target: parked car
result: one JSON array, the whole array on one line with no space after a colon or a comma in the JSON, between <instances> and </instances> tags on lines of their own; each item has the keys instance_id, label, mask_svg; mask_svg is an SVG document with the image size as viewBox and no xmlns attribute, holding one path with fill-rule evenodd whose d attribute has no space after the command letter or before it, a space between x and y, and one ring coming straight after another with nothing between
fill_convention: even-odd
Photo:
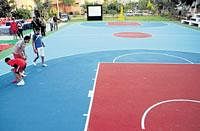
<instances>
[{"instance_id":1,"label":"parked car","mask_svg":"<svg viewBox=\"0 0 200 131\"><path fill-rule=\"evenodd\" d=\"M134 14L135 13L131 10L129 10L124 14L127 16L133 16Z\"/></svg>"},{"instance_id":2,"label":"parked car","mask_svg":"<svg viewBox=\"0 0 200 131\"><path fill-rule=\"evenodd\" d=\"M143 15L143 11L142 10L138 10L134 12L134 16L142 16Z\"/></svg>"},{"instance_id":3,"label":"parked car","mask_svg":"<svg viewBox=\"0 0 200 131\"><path fill-rule=\"evenodd\" d=\"M65 22L69 21L70 19L68 14L61 14L60 17L60 21Z\"/></svg>"}]
</instances>

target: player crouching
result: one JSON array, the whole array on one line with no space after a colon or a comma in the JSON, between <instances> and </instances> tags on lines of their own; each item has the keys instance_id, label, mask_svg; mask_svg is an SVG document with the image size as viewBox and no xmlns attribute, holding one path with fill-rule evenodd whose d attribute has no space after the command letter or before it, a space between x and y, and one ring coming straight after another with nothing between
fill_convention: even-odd
<instances>
[{"instance_id":1,"label":"player crouching","mask_svg":"<svg viewBox=\"0 0 200 131\"><path fill-rule=\"evenodd\" d=\"M23 75L24 77L23 73L26 67L26 63L25 60L19 58L11 59L9 57L5 58L5 62L12 67L14 68L11 69L14 74L15 74L16 80L13 81L13 83L17 83L18 86L25 85L25 83L23 79Z\"/></svg>"}]
</instances>

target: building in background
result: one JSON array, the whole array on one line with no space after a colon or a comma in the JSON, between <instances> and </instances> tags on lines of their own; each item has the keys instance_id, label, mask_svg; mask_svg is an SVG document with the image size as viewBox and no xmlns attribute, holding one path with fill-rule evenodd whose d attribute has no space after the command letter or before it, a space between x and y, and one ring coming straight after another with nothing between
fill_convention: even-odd
<instances>
[{"instance_id":1,"label":"building in background","mask_svg":"<svg viewBox=\"0 0 200 131\"><path fill-rule=\"evenodd\" d=\"M57 11L57 3L58 1L59 11L59 12L63 13L74 14L81 14L82 9L81 5L84 4L84 0L75 0L74 4L70 5L66 4L61 0L52 0L51 2L52 8L53 11L54 9L54 12Z\"/></svg>"}]
</instances>

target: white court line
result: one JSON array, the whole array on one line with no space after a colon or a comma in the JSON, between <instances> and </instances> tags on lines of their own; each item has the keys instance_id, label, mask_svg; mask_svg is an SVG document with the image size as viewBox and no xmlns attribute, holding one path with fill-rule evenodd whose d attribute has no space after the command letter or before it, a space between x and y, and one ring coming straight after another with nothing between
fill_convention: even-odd
<instances>
[{"instance_id":1,"label":"white court line","mask_svg":"<svg viewBox=\"0 0 200 131\"><path fill-rule=\"evenodd\" d=\"M93 97L94 93L93 90L89 90L88 95L88 97L91 97L89 98Z\"/></svg>"},{"instance_id":2,"label":"white court line","mask_svg":"<svg viewBox=\"0 0 200 131\"><path fill-rule=\"evenodd\" d=\"M87 114L83 114L83 116L87 117L89 115Z\"/></svg>"},{"instance_id":3,"label":"white court line","mask_svg":"<svg viewBox=\"0 0 200 131\"><path fill-rule=\"evenodd\" d=\"M200 104L200 101L196 100L184 99L173 99L171 100L167 100L159 102L151 106L146 110L145 111L142 116L141 121L141 127L144 131L145 129L145 119L147 115L151 110L157 106L161 105L162 104L173 102L189 102L196 103Z\"/></svg>"},{"instance_id":4,"label":"white court line","mask_svg":"<svg viewBox=\"0 0 200 131\"><path fill-rule=\"evenodd\" d=\"M98 63L97 72L96 73L95 80L93 86L93 95L91 97L89 108L87 115L87 119L85 125L84 131L87 131L88 130L88 126L91 112L92 105L94 97L94 95L96 87L96 83L99 70L100 63Z\"/></svg>"},{"instance_id":5,"label":"white court line","mask_svg":"<svg viewBox=\"0 0 200 131\"><path fill-rule=\"evenodd\" d=\"M176 58L181 59L188 62L192 64L195 64L193 62L185 58L173 55L171 55L164 53L157 53L145 52L141 52L139 53L133 53L125 54L118 56L114 58L113 63L116 63L117 60L123 57L131 55L145 54L154 54L167 56Z\"/></svg>"}]
</instances>

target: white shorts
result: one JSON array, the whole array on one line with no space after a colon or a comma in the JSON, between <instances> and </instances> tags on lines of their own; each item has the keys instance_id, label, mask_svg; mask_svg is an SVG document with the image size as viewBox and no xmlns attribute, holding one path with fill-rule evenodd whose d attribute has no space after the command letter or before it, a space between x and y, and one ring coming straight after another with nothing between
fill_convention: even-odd
<instances>
[{"instance_id":1,"label":"white shorts","mask_svg":"<svg viewBox=\"0 0 200 131\"><path fill-rule=\"evenodd\" d=\"M44 57L45 56L44 51L44 47L41 47L37 48L37 49L39 57L40 56Z\"/></svg>"}]
</instances>

